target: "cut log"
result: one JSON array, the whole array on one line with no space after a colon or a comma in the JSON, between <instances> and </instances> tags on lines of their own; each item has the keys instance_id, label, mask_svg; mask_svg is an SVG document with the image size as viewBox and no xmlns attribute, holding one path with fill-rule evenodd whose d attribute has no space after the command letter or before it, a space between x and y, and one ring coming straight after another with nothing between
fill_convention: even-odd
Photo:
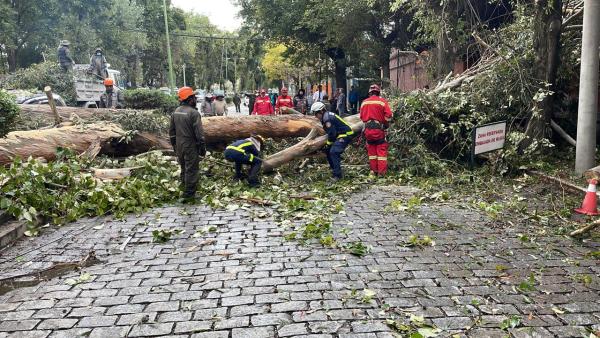
<instances>
[{"instance_id":1,"label":"cut log","mask_svg":"<svg viewBox=\"0 0 600 338\"><path fill-rule=\"evenodd\" d=\"M134 134L130 141L126 142L122 139L126 132L116 124L108 122L98 122L93 124L83 125L69 125L48 129L28 131L20 131L9 133L6 138L0 139L0 165L5 165L11 162L16 157L26 158L30 157L54 160L57 147L69 148L79 154L88 151L90 159L98 153L115 156L129 156L139 154L154 149L172 149L167 136L143 132ZM217 148L238 139L244 138L256 133L269 138L280 139L292 137L302 137L314 130L316 136L324 133L318 120L314 117L301 115L280 115L278 116L211 117L203 119L203 124L206 141L209 147ZM95 143L101 144L99 153Z\"/></svg>"},{"instance_id":2,"label":"cut log","mask_svg":"<svg viewBox=\"0 0 600 338\"><path fill-rule=\"evenodd\" d=\"M303 140L296 144L277 153L270 156L264 161L262 169L265 172L269 172L283 165L299 158L301 158L316 152L324 146L327 140L327 135L319 136L318 129L313 129ZM352 126L353 130L358 133L363 130L363 124L358 115L353 115L344 119Z\"/></svg>"},{"instance_id":3,"label":"cut log","mask_svg":"<svg viewBox=\"0 0 600 338\"><path fill-rule=\"evenodd\" d=\"M211 146L227 143L242 138L249 137L253 132L268 138L280 139L292 137L304 137L313 129L317 129L320 135L324 133L320 124L316 118L295 113L291 114L272 116L241 116L233 117L223 116L202 118L206 141ZM76 119L86 121L110 120L111 117L117 114L131 114L137 111L113 109L90 109L67 107L56 107L59 114L65 121L76 116ZM20 105L22 118L39 121L41 125L52 125L54 121L54 116L49 105ZM169 126L165 125L165 132Z\"/></svg>"},{"instance_id":4,"label":"cut log","mask_svg":"<svg viewBox=\"0 0 600 338\"><path fill-rule=\"evenodd\" d=\"M94 146L98 141L102 149L100 153L114 155L126 155L146 152L153 149L171 147L167 140L152 134L144 133L135 134L127 144L122 139L126 132L116 125L109 123L97 123L83 126L66 126L58 128L40 130L11 132L4 138L0 139L0 165L10 164L16 156L25 159L29 157L51 160L56 159L56 151L58 147L70 149L77 153L83 153Z\"/></svg>"}]
</instances>

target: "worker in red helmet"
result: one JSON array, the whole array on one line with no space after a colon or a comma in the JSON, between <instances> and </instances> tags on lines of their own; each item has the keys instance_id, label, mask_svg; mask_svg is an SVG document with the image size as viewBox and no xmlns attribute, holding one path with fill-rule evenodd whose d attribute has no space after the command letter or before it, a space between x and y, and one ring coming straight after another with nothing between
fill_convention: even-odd
<instances>
[{"instance_id":1,"label":"worker in red helmet","mask_svg":"<svg viewBox=\"0 0 600 338\"><path fill-rule=\"evenodd\" d=\"M169 133L171 143L176 153L179 164L181 168L180 183L183 190L182 202L187 203L194 201L198 182L199 164L200 158L206 156L206 150L201 118L200 114L197 109L197 99L194 90L189 87L183 87L178 90L178 96L180 105L174 112L171 117Z\"/></svg>"},{"instance_id":2,"label":"worker in red helmet","mask_svg":"<svg viewBox=\"0 0 600 338\"><path fill-rule=\"evenodd\" d=\"M387 165L388 143L386 139L386 131L393 116L388 101L380 96L381 90L378 85L374 84L369 87L369 97L362 102L360 109L360 117L365 125L364 134L366 141L366 146L368 154L371 174L378 176L382 176L386 174L387 170Z\"/></svg>"},{"instance_id":3,"label":"worker in red helmet","mask_svg":"<svg viewBox=\"0 0 600 338\"><path fill-rule=\"evenodd\" d=\"M123 103L124 101L121 91L114 91L114 80L110 78L107 78L102 81L105 87L105 92L101 95L100 100L100 108L110 108L117 109L124 107Z\"/></svg>"},{"instance_id":4,"label":"worker in red helmet","mask_svg":"<svg viewBox=\"0 0 600 338\"><path fill-rule=\"evenodd\" d=\"M260 91L260 95L257 97L253 108L252 115L272 115L274 114L274 110L269 97L266 95L266 91L265 89L261 89Z\"/></svg>"},{"instance_id":5,"label":"worker in red helmet","mask_svg":"<svg viewBox=\"0 0 600 338\"><path fill-rule=\"evenodd\" d=\"M294 106L293 99L288 94L288 90L285 86L281 90L281 95L277 97L275 109L276 114L280 114L285 113L286 108L292 108L292 110Z\"/></svg>"}]
</instances>

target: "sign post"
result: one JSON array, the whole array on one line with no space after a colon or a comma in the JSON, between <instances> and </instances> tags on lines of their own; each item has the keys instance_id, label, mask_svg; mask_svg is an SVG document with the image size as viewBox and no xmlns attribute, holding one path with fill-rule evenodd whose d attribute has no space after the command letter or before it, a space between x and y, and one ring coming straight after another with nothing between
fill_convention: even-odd
<instances>
[{"instance_id":1,"label":"sign post","mask_svg":"<svg viewBox=\"0 0 600 338\"><path fill-rule=\"evenodd\" d=\"M507 126L507 121L502 121L483 125L473 128L472 140L470 168L473 172L475 164L475 157L476 155L485 153L504 148ZM471 182L473 181L473 177L471 174Z\"/></svg>"}]
</instances>

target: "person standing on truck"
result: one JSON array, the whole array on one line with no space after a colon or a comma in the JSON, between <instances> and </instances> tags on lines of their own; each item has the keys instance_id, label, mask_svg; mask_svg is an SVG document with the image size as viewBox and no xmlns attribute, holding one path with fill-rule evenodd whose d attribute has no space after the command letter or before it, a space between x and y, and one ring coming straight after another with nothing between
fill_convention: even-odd
<instances>
[{"instance_id":1,"label":"person standing on truck","mask_svg":"<svg viewBox=\"0 0 600 338\"><path fill-rule=\"evenodd\" d=\"M96 48L95 53L91 56L90 61L90 69L92 73L99 77L103 79L108 78L107 62L105 56L104 56L101 48Z\"/></svg>"},{"instance_id":2,"label":"person standing on truck","mask_svg":"<svg viewBox=\"0 0 600 338\"><path fill-rule=\"evenodd\" d=\"M124 100L121 91L114 91L114 81L110 78L106 78L103 82L105 86L105 92L101 95L100 100L100 108L107 108L118 109L125 108L123 104Z\"/></svg>"},{"instance_id":3,"label":"person standing on truck","mask_svg":"<svg viewBox=\"0 0 600 338\"><path fill-rule=\"evenodd\" d=\"M197 188L200 159L206 155L206 148L200 113L196 110L197 100L194 90L190 87L183 87L178 90L178 96L180 105L171 116L170 126L169 131L170 141L177 155L178 162L181 168L180 182L183 190L182 202L187 203L194 201Z\"/></svg>"},{"instance_id":4,"label":"person standing on truck","mask_svg":"<svg viewBox=\"0 0 600 338\"><path fill-rule=\"evenodd\" d=\"M58 61L61 67L65 72L70 71L74 68L73 67L74 62L70 55L70 49L69 51L70 42L67 40L62 40L59 47L57 51Z\"/></svg>"}]
</instances>

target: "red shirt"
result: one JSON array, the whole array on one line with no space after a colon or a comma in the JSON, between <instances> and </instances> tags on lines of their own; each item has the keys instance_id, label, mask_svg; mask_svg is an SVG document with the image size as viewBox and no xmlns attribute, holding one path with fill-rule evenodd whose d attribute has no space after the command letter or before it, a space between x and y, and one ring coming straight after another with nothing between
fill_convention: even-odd
<instances>
[{"instance_id":1,"label":"red shirt","mask_svg":"<svg viewBox=\"0 0 600 338\"><path fill-rule=\"evenodd\" d=\"M292 108L294 107L292 98L289 96L284 96L282 95L277 98L275 109L278 113L279 112L281 107L287 107Z\"/></svg>"},{"instance_id":2,"label":"red shirt","mask_svg":"<svg viewBox=\"0 0 600 338\"><path fill-rule=\"evenodd\" d=\"M253 110L252 115L272 115L274 114L274 110L269 97L267 96L259 96L256 100L254 105L254 109Z\"/></svg>"},{"instance_id":3,"label":"red shirt","mask_svg":"<svg viewBox=\"0 0 600 338\"><path fill-rule=\"evenodd\" d=\"M371 120L375 120L387 125L392 118L392 112L389 105L388 101L378 96L373 95L363 101L361 105L360 112L360 116L361 120L365 123Z\"/></svg>"}]
</instances>

